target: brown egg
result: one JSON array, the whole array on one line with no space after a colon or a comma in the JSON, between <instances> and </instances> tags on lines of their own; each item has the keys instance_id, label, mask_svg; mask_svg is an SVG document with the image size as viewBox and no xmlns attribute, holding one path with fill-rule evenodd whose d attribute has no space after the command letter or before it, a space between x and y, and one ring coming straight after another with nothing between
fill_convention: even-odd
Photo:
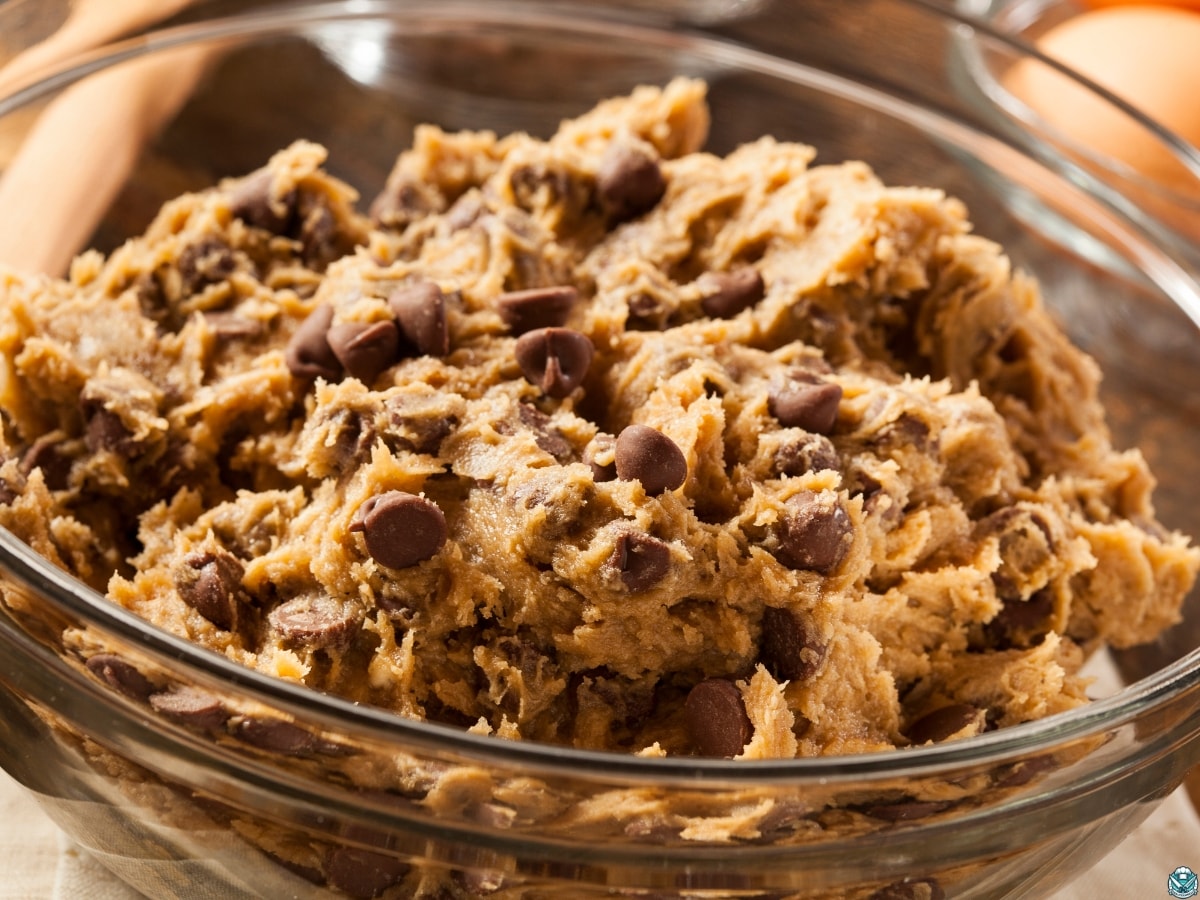
<instances>
[{"instance_id":1,"label":"brown egg","mask_svg":"<svg viewBox=\"0 0 1200 900\"><path fill-rule=\"evenodd\" d=\"M1196 146L1200 144L1200 104L1197 100L1197 88L1200 84L1200 13L1179 9L1138 5L1106 8L1082 13L1050 29L1036 42L1040 50L1100 84ZM1005 74L1005 85L1047 121L1078 142L1123 161L1146 176L1172 187L1198 183L1159 141L1138 125L1135 121L1046 66L1033 61L1022 61Z\"/></svg>"}]
</instances>

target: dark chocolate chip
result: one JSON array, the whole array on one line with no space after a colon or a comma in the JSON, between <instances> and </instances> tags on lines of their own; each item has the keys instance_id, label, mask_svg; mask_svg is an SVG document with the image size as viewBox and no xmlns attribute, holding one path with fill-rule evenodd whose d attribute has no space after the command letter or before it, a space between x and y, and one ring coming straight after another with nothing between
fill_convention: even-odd
<instances>
[{"instance_id":1,"label":"dark chocolate chip","mask_svg":"<svg viewBox=\"0 0 1200 900\"><path fill-rule=\"evenodd\" d=\"M672 310L671 306L661 298L653 294L643 291L638 291L631 294L627 301L628 312L627 325L629 329L642 331L661 330L666 326Z\"/></svg>"},{"instance_id":2,"label":"dark chocolate chip","mask_svg":"<svg viewBox=\"0 0 1200 900\"><path fill-rule=\"evenodd\" d=\"M670 438L655 429L645 425L635 424L624 428L616 440L615 455L615 464L618 477L623 480L639 480L647 494L654 495L677 489L685 482L687 475L687 463L682 451Z\"/></svg>"},{"instance_id":3,"label":"dark chocolate chip","mask_svg":"<svg viewBox=\"0 0 1200 900\"><path fill-rule=\"evenodd\" d=\"M969 704L956 703L943 706L924 715L911 724L907 730L907 736L915 745L943 741L973 724L981 721L981 710Z\"/></svg>"},{"instance_id":4,"label":"dark chocolate chip","mask_svg":"<svg viewBox=\"0 0 1200 900\"><path fill-rule=\"evenodd\" d=\"M936 879L930 878L905 878L880 889L871 894L868 900L944 900L946 894Z\"/></svg>"},{"instance_id":5,"label":"dark chocolate chip","mask_svg":"<svg viewBox=\"0 0 1200 900\"><path fill-rule=\"evenodd\" d=\"M155 690L154 685L133 665L115 654L100 653L92 656L86 662L87 669L117 691L131 698L141 701L146 700Z\"/></svg>"},{"instance_id":6,"label":"dark chocolate chip","mask_svg":"<svg viewBox=\"0 0 1200 900\"><path fill-rule=\"evenodd\" d=\"M396 858L379 853L350 847L337 847L330 851L325 862L325 873L330 885L350 896L362 900L376 897L402 881L412 869L410 865Z\"/></svg>"},{"instance_id":7,"label":"dark chocolate chip","mask_svg":"<svg viewBox=\"0 0 1200 900\"><path fill-rule=\"evenodd\" d=\"M301 244L302 257L309 266L315 268L322 268L339 256L337 224L333 212L322 202L315 200L308 203L298 230L298 237Z\"/></svg>"},{"instance_id":8,"label":"dark chocolate chip","mask_svg":"<svg viewBox=\"0 0 1200 900\"><path fill-rule=\"evenodd\" d=\"M242 595L241 581L244 573L241 563L230 554L223 552L198 551L188 554L174 570L174 581L182 600L211 623L224 630L231 630L236 626L239 606Z\"/></svg>"},{"instance_id":9,"label":"dark chocolate chip","mask_svg":"<svg viewBox=\"0 0 1200 900\"><path fill-rule=\"evenodd\" d=\"M272 610L267 618L284 640L311 647L320 648L345 644L362 621L360 613L350 604L322 595L311 595L291 599Z\"/></svg>"},{"instance_id":10,"label":"dark chocolate chip","mask_svg":"<svg viewBox=\"0 0 1200 900\"><path fill-rule=\"evenodd\" d=\"M745 267L726 272L715 272L707 273L698 280L699 286L704 293L700 303L705 315L716 318L731 318L760 301L765 294L765 285L759 272L751 267Z\"/></svg>"},{"instance_id":11,"label":"dark chocolate chip","mask_svg":"<svg viewBox=\"0 0 1200 900\"><path fill-rule=\"evenodd\" d=\"M247 176L234 188L230 198L230 207L234 216L253 226L281 235L287 231L294 213L295 193L289 192L280 198L273 195L274 173L268 169L262 169Z\"/></svg>"},{"instance_id":12,"label":"dark chocolate chip","mask_svg":"<svg viewBox=\"0 0 1200 900\"><path fill-rule=\"evenodd\" d=\"M435 188L406 175L400 175L392 178L370 205L369 213L374 223L390 228L400 229L441 209L444 203Z\"/></svg>"},{"instance_id":13,"label":"dark chocolate chip","mask_svg":"<svg viewBox=\"0 0 1200 900\"><path fill-rule=\"evenodd\" d=\"M786 501L787 510L778 527L779 546L775 552L776 557L789 568L815 571L826 576L834 571L842 561L852 542L853 526L843 506L836 498L823 496L804 490Z\"/></svg>"},{"instance_id":14,"label":"dark chocolate chip","mask_svg":"<svg viewBox=\"0 0 1200 900\"><path fill-rule=\"evenodd\" d=\"M1023 601L1011 585L1005 590L1005 579L998 572L991 577L997 586L997 593L1005 600L998 614L984 626L987 636L992 645L999 649L1034 646L1050 629L1050 621L1054 611L1053 593L1045 589L1036 592Z\"/></svg>"},{"instance_id":15,"label":"dark chocolate chip","mask_svg":"<svg viewBox=\"0 0 1200 900\"><path fill-rule=\"evenodd\" d=\"M234 731L235 736L246 743L264 750L289 755L301 755L311 752L318 740L308 731L294 724L281 719L271 718L245 717L236 724Z\"/></svg>"},{"instance_id":16,"label":"dark chocolate chip","mask_svg":"<svg viewBox=\"0 0 1200 900\"><path fill-rule=\"evenodd\" d=\"M669 545L661 540L639 532L623 532L618 538L614 550L604 565L611 570L617 572L627 589L632 592L641 592L652 588L664 578L669 570L671 557Z\"/></svg>"},{"instance_id":17,"label":"dark chocolate chip","mask_svg":"<svg viewBox=\"0 0 1200 900\"><path fill-rule=\"evenodd\" d=\"M774 457L776 469L781 475L798 476L811 472L840 469L840 458L832 442L826 436L810 433L806 433L783 444L777 450Z\"/></svg>"},{"instance_id":18,"label":"dark chocolate chip","mask_svg":"<svg viewBox=\"0 0 1200 900\"><path fill-rule=\"evenodd\" d=\"M513 335L521 335L537 329L559 327L566 322L573 307L579 298L575 287L564 285L529 289L501 294L496 300L497 310Z\"/></svg>"},{"instance_id":19,"label":"dark chocolate chip","mask_svg":"<svg viewBox=\"0 0 1200 900\"><path fill-rule=\"evenodd\" d=\"M46 485L52 490L60 490L67 487L73 460L61 438L54 435L44 435L36 440L27 449L22 456L19 465L20 470L27 475L35 469L41 469Z\"/></svg>"},{"instance_id":20,"label":"dark chocolate chip","mask_svg":"<svg viewBox=\"0 0 1200 900\"><path fill-rule=\"evenodd\" d=\"M841 387L835 383L825 381L805 370L793 370L785 380L773 382L768 392L768 407L771 414L785 427L796 427L821 434L828 434L834 426L843 392Z\"/></svg>"},{"instance_id":21,"label":"dark chocolate chip","mask_svg":"<svg viewBox=\"0 0 1200 900\"><path fill-rule=\"evenodd\" d=\"M386 443L397 449L405 449L427 454L437 454L444 438L450 434L458 423L457 417L445 415L440 405L432 401L419 400L401 395L389 399L385 404L388 414L387 425L383 436Z\"/></svg>"},{"instance_id":22,"label":"dark chocolate chip","mask_svg":"<svg viewBox=\"0 0 1200 900\"><path fill-rule=\"evenodd\" d=\"M760 652L763 664L777 680L797 682L812 678L822 666L828 650L804 615L796 610L766 607L763 613Z\"/></svg>"},{"instance_id":23,"label":"dark chocolate chip","mask_svg":"<svg viewBox=\"0 0 1200 900\"><path fill-rule=\"evenodd\" d=\"M568 396L580 385L586 375L594 354L593 344L585 335L571 329L552 327L530 331L518 338L514 347L515 358L526 379L539 387L546 395L558 399Z\"/></svg>"},{"instance_id":24,"label":"dark chocolate chip","mask_svg":"<svg viewBox=\"0 0 1200 900\"><path fill-rule=\"evenodd\" d=\"M731 758L740 754L753 735L753 727L745 708L741 693L735 684L725 679L713 678L701 682L692 688L687 697L684 710L687 729L693 746L698 754L706 757Z\"/></svg>"},{"instance_id":25,"label":"dark chocolate chip","mask_svg":"<svg viewBox=\"0 0 1200 900\"><path fill-rule=\"evenodd\" d=\"M362 533L368 553L380 564L397 569L415 565L434 556L443 547L448 535L446 520L440 508L432 501L416 495L400 491L390 491L368 499L360 507L349 530Z\"/></svg>"},{"instance_id":26,"label":"dark chocolate chip","mask_svg":"<svg viewBox=\"0 0 1200 900\"><path fill-rule=\"evenodd\" d=\"M348 374L369 385L384 371L400 360L400 333L392 321L377 321L372 323L356 322L345 322L332 325L327 332L327 340L329 348Z\"/></svg>"},{"instance_id":27,"label":"dark chocolate chip","mask_svg":"<svg viewBox=\"0 0 1200 900\"><path fill-rule=\"evenodd\" d=\"M148 700L152 708L161 715L186 726L203 730L215 730L222 727L229 717L229 713L217 697L196 687L180 685L151 695Z\"/></svg>"},{"instance_id":28,"label":"dark chocolate chip","mask_svg":"<svg viewBox=\"0 0 1200 900\"><path fill-rule=\"evenodd\" d=\"M583 461L588 464L592 472L593 480L598 483L615 480L617 476L614 456L616 440L615 436L604 432L598 432L584 449L583 456ZM605 463L598 462L599 457L610 460Z\"/></svg>"},{"instance_id":29,"label":"dark chocolate chip","mask_svg":"<svg viewBox=\"0 0 1200 900\"><path fill-rule=\"evenodd\" d=\"M317 307L294 332L285 350L285 360L290 372L298 378L323 378L328 381L337 381L342 375L341 364L329 344L328 332L335 313L331 305L324 304Z\"/></svg>"},{"instance_id":30,"label":"dark chocolate chip","mask_svg":"<svg viewBox=\"0 0 1200 900\"><path fill-rule=\"evenodd\" d=\"M133 436L117 413L99 404L85 404L84 415L86 422L86 443L93 454L105 451L116 453L129 458L137 455L138 448Z\"/></svg>"},{"instance_id":31,"label":"dark chocolate chip","mask_svg":"<svg viewBox=\"0 0 1200 900\"><path fill-rule=\"evenodd\" d=\"M647 150L635 145L615 142L609 146L601 160L596 177L598 197L612 223L620 223L638 217L653 208L665 194L666 182L657 159Z\"/></svg>"},{"instance_id":32,"label":"dark chocolate chip","mask_svg":"<svg viewBox=\"0 0 1200 900\"><path fill-rule=\"evenodd\" d=\"M256 338L263 333L263 326L260 321L244 317L230 311L213 311L202 314L206 324L218 342L223 343L235 340Z\"/></svg>"},{"instance_id":33,"label":"dark chocolate chip","mask_svg":"<svg viewBox=\"0 0 1200 900\"><path fill-rule=\"evenodd\" d=\"M388 303L406 341L421 355L444 357L449 353L449 334L444 293L434 282L422 280L397 289L388 296Z\"/></svg>"}]
</instances>

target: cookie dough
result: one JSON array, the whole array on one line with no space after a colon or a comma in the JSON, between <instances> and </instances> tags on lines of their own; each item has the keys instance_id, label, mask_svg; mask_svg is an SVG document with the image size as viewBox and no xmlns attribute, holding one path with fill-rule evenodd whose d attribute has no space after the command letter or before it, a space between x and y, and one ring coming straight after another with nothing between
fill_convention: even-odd
<instances>
[{"instance_id":1,"label":"cookie dough","mask_svg":"<svg viewBox=\"0 0 1200 900\"><path fill-rule=\"evenodd\" d=\"M365 212L352 189L323 172L324 149L303 141L281 151L259 172L168 203L145 233L110 255L79 256L67 280L0 274L3 438L1 522L41 553L146 620L259 671L405 715L511 738L652 755L776 758L873 751L959 738L1049 715L1087 702L1080 664L1096 647L1148 641L1174 622L1200 562L1188 540L1156 523L1151 478L1139 452L1113 449L1097 397L1098 370L1052 323L1030 278L1013 270L998 245L972 233L962 204L934 189L884 186L862 162L816 165L813 149L763 138L721 158L701 151L709 123L702 82L681 80L599 104L548 139L421 129ZM208 699L178 691L150 696L161 715L203 715ZM110 682L130 667L93 649L87 668Z\"/></svg>"}]
</instances>

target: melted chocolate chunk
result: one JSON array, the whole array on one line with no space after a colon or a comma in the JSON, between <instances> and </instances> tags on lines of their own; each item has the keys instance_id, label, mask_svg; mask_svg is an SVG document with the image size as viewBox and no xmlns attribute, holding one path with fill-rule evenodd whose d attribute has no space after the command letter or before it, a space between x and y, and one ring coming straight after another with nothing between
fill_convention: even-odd
<instances>
[{"instance_id":1,"label":"melted chocolate chunk","mask_svg":"<svg viewBox=\"0 0 1200 900\"><path fill-rule=\"evenodd\" d=\"M510 292L500 295L496 301L497 310L513 335L521 335L534 330L561 326L566 322L573 307L578 299L578 292L573 286L562 286L542 287Z\"/></svg>"},{"instance_id":2,"label":"melted chocolate chunk","mask_svg":"<svg viewBox=\"0 0 1200 900\"><path fill-rule=\"evenodd\" d=\"M597 195L611 222L617 224L636 218L655 207L666 191L666 182L658 161L649 151L639 146L626 143L612 143L602 157L596 177Z\"/></svg>"},{"instance_id":3,"label":"melted chocolate chunk","mask_svg":"<svg viewBox=\"0 0 1200 900\"><path fill-rule=\"evenodd\" d=\"M432 501L416 495L400 491L390 491L370 498L363 503L350 527L351 532L361 532L368 552L379 564L398 569L410 567L431 558L440 551L448 536L447 524L440 508Z\"/></svg>"},{"instance_id":4,"label":"melted chocolate chunk","mask_svg":"<svg viewBox=\"0 0 1200 900\"><path fill-rule=\"evenodd\" d=\"M150 706L161 715L188 727L204 730L217 730L224 726L229 717L229 713L217 697L196 687L179 685L168 690L152 694L149 698Z\"/></svg>"},{"instance_id":5,"label":"melted chocolate chunk","mask_svg":"<svg viewBox=\"0 0 1200 900\"><path fill-rule=\"evenodd\" d=\"M604 564L609 570L618 573L622 582L629 591L637 593L650 589L660 582L669 571L671 555L669 545L661 540L640 532L624 532L618 538L613 552Z\"/></svg>"},{"instance_id":6,"label":"melted chocolate chunk","mask_svg":"<svg viewBox=\"0 0 1200 900\"><path fill-rule=\"evenodd\" d=\"M688 472L686 459L678 445L668 437L655 429L645 425L635 424L624 428L616 440L615 463L617 476L623 480L639 480L648 495L656 495L677 489L684 484Z\"/></svg>"},{"instance_id":7,"label":"melted chocolate chunk","mask_svg":"<svg viewBox=\"0 0 1200 900\"><path fill-rule=\"evenodd\" d=\"M520 422L533 432L537 446L548 453L561 463L569 461L574 455L574 448L560 430L550 424L550 418L531 404L522 403L517 406Z\"/></svg>"},{"instance_id":8,"label":"melted chocolate chunk","mask_svg":"<svg viewBox=\"0 0 1200 900\"><path fill-rule=\"evenodd\" d=\"M285 350L285 361L290 372L298 378L323 378L328 381L337 381L342 375L341 365L328 340L328 332L334 316L334 309L325 303L316 308L294 332Z\"/></svg>"},{"instance_id":9,"label":"melted chocolate chunk","mask_svg":"<svg viewBox=\"0 0 1200 900\"><path fill-rule=\"evenodd\" d=\"M261 335L264 327L260 321L244 317L230 311L212 311L203 313L205 323L213 334L218 344L224 344L235 340L252 339Z\"/></svg>"},{"instance_id":10,"label":"melted chocolate chunk","mask_svg":"<svg viewBox=\"0 0 1200 900\"><path fill-rule=\"evenodd\" d=\"M311 752L318 744L317 739L309 732L303 728L285 720L274 718L245 717L236 724L234 731L235 736L246 743L264 750L287 755L303 755Z\"/></svg>"},{"instance_id":11,"label":"melted chocolate chunk","mask_svg":"<svg viewBox=\"0 0 1200 900\"><path fill-rule=\"evenodd\" d=\"M284 234L291 224L295 210L295 194L291 191L279 198L273 194L274 174L270 169L261 169L245 178L234 188L229 200L232 214L250 225L278 234Z\"/></svg>"},{"instance_id":12,"label":"melted chocolate chunk","mask_svg":"<svg viewBox=\"0 0 1200 900\"><path fill-rule=\"evenodd\" d=\"M449 353L449 336L445 295L437 285L430 281L422 280L397 289L389 295L388 302L406 343L416 350L416 354L443 357Z\"/></svg>"},{"instance_id":13,"label":"melted chocolate chunk","mask_svg":"<svg viewBox=\"0 0 1200 900\"><path fill-rule=\"evenodd\" d=\"M802 491L787 500L788 513L782 519L778 527L779 545L775 552L776 557L789 568L815 571L824 575L832 573L842 561L852 542L853 526L844 508L836 498L829 498L807 491Z\"/></svg>"},{"instance_id":14,"label":"melted chocolate chunk","mask_svg":"<svg viewBox=\"0 0 1200 900\"><path fill-rule=\"evenodd\" d=\"M715 318L731 318L760 301L765 296L765 286L759 271L750 267L743 267L732 271L707 273L697 281L704 294L701 300L701 307L706 315Z\"/></svg>"},{"instance_id":15,"label":"melted chocolate chunk","mask_svg":"<svg viewBox=\"0 0 1200 900\"><path fill-rule=\"evenodd\" d=\"M763 613L760 652L763 664L776 679L796 682L808 680L818 672L826 659L827 648L803 614L795 610L766 607Z\"/></svg>"},{"instance_id":16,"label":"melted chocolate chunk","mask_svg":"<svg viewBox=\"0 0 1200 900\"><path fill-rule=\"evenodd\" d=\"M411 865L398 859L375 852L349 847L337 847L330 851L325 862L325 873L330 885L350 896L362 900L376 897L403 880L411 870Z\"/></svg>"},{"instance_id":17,"label":"melted chocolate chunk","mask_svg":"<svg viewBox=\"0 0 1200 900\"><path fill-rule=\"evenodd\" d=\"M235 557L225 552L198 551L187 554L174 571L175 586L184 602L217 627L226 630L233 630L237 625L239 608L244 597L241 584L244 571L242 565Z\"/></svg>"},{"instance_id":18,"label":"melted chocolate chunk","mask_svg":"<svg viewBox=\"0 0 1200 900\"><path fill-rule=\"evenodd\" d=\"M943 741L974 723L979 722L983 712L975 706L959 703L944 706L925 714L912 723L907 730L907 735L914 745Z\"/></svg>"},{"instance_id":19,"label":"melted chocolate chunk","mask_svg":"<svg viewBox=\"0 0 1200 900\"><path fill-rule=\"evenodd\" d=\"M144 701L155 691L154 685L133 665L115 654L99 653L89 658L86 662L87 669L117 691L135 700Z\"/></svg>"},{"instance_id":20,"label":"melted chocolate chunk","mask_svg":"<svg viewBox=\"0 0 1200 900\"><path fill-rule=\"evenodd\" d=\"M829 434L835 424L843 391L839 385L824 380L808 371L797 369L790 372L786 380L772 383L768 395L768 407L771 414L785 427L796 427L820 434Z\"/></svg>"},{"instance_id":21,"label":"melted chocolate chunk","mask_svg":"<svg viewBox=\"0 0 1200 900\"><path fill-rule=\"evenodd\" d=\"M580 385L586 375L594 354L594 349L590 340L579 332L563 328L543 328L525 333L515 342L514 353L519 366L527 381L539 387L548 396L558 399L568 396Z\"/></svg>"},{"instance_id":22,"label":"melted chocolate chunk","mask_svg":"<svg viewBox=\"0 0 1200 900\"><path fill-rule=\"evenodd\" d=\"M400 336L396 325L389 321L370 322L345 322L333 325L328 329L326 338L330 350L348 374L369 385L384 371L399 361Z\"/></svg>"},{"instance_id":23,"label":"melted chocolate chunk","mask_svg":"<svg viewBox=\"0 0 1200 900\"><path fill-rule=\"evenodd\" d=\"M753 735L753 727L745 708L741 693L735 684L725 679L713 678L701 682L691 689L685 702L684 712L688 732L693 746L698 754L705 757L732 758L740 754Z\"/></svg>"}]
</instances>

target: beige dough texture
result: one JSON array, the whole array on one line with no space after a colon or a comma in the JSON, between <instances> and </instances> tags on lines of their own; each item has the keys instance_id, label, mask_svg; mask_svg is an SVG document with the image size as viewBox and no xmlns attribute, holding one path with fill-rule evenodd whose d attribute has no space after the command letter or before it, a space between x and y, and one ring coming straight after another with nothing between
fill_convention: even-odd
<instances>
[{"instance_id":1,"label":"beige dough texture","mask_svg":"<svg viewBox=\"0 0 1200 900\"><path fill-rule=\"evenodd\" d=\"M641 754L781 758L875 751L964 737L1053 714L1087 702L1080 665L1096 647L1146 642L1175 622L1200 560L1186 538L1157 524L1142 455L1113 448L1097 397L1098 369L1051 321L1034 282L970 227L962 204L934 189L884 186L862 162L816 165L813 149L764 137L721 158L702 151L709 124L703 83L684 79L603 102L547 139L420 128L373 204L323 171L324 149L304 141L280 151L261 171L167 203L148 230L108 256L82 254L65 280L0 273L3 439L1 522L42 554L145 620L255 670L407 716L511 738ZM166 715L186 708L177 693L148 699ZM119 661L88 666L121 681Z\"/></svg>"}]
</instances>

